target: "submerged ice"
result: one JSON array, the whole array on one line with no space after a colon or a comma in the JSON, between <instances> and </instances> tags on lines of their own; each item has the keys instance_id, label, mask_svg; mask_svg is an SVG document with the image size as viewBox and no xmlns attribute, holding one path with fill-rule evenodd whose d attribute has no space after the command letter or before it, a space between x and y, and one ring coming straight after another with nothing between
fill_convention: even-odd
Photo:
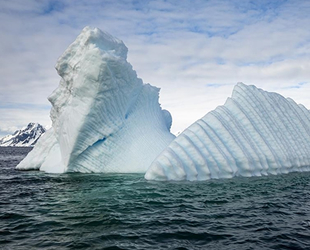
<instances>
[{"instance_id":1,"label":"submerged ice","mask_svg":"<svg viewBox=\"0 0 310 250\"><path fill-rule=\"evenodd\" d=\"M214 178L229 178L235 176L257 176L310 170L310 112L303 105L298 105L291 99L287 99L278 94L264 91L253 86L248 86L240 83L235 86L231 99L229 97L224 105L218 107L190 126L171 143L156 159L145 174L145 178L151 180L204 180Z\"/></svg>"},{"instance_id":2,"label":"submerged ice","mask_svg":"<svg viewBox=\"0 0 310 250\"><path fill-rule=\"evenodd\" d=\"M131 65L127 61L127 49L123 42L100 30L86 27L59 59L56 65L56 69L61 78L59 86L48 98L52 105L51 113L52 127L39 141L35 147L17 167L19 169L38 169L48 172L99 172L144 173L148 167L160 152L175 138L170 132L171 116L168 111L162 110L158 102L159 94L159 89L148 84L144 84L137 76Z\"/></svg>"}]
</instances>

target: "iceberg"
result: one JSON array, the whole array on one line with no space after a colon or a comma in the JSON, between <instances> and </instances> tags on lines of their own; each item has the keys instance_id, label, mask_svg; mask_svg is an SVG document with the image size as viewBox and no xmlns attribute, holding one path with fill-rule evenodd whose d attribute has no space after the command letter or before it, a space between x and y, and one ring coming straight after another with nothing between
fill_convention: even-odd
<instances>
[{"instance_id":1,"label":"iceberg","mask_svg":"<svg viewBox=\"0 0 310 250\"><path fill-rule=\"evenodd\" d=\"M58 60L56 65L56 69L61 78L58 88L47 99L53 104L50 114L52 122L52 128L43 135L34 148L16 168L21 170L32 169L37 169L48 172L57 173L69 172L144 173L153 161L169 144L175 137L170 131L172 120L170 113L162 109L158 101L159 97L159 89L148 84L144 84L127 61L127 48L123 42L96 28L85 27L81 33Z\"/></svg>"},{"instance_id":2,"label":"iceberg","mask_svg":"<svg viewBox=\"0 0 310 250\"><path fill-rule=\"evenodd\" d=\"M292 99L286 98L276 93L267 92L254 86L248 86L239 82L234 88L231 98L228 98L225 104L208 113L185 130L157 157L145 174L146 180L205 180L213 178L229 178L235 176L258 176L310 170L310 112L304 106L296 104Z\"/></svg>"},{"instance_id":3,"label":"iceberg","mask_svg":"<svg viewBox=\"0 0 310 250\"><path fill-rule=\"evenodd\" d=\"M48 98L52 105L50 115L53 127L42 135L31 152L15 168L22 170L36 169L52 173L76 172L129 173L144 173L147 180L206 180L214 178L228 178L236 176L257 176L310 170L310 112L304 106L296 104L293 100L274 93L267 92L254 86L238 83L233 90L232 97L227 99L225 104L208 113L185 130L176 138L170 132L172 117L168 111L162 109L159 103L159 89L148 84L144 84L127 61L127 48L122 41L96 28L85 27L81 33L57 61L56 69L61 78L58 88Z\"/></svg>"}]
</instances>

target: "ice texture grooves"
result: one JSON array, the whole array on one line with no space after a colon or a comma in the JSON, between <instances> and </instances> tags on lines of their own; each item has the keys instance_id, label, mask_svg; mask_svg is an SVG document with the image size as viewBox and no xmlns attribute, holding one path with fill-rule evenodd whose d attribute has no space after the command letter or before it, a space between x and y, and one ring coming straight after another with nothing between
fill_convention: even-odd
<instances>
[{"instance_id":1,"label":"ice texture grooves","mask_svg":"<svg viewBox=\"0 0 310 250\"><path fill-rule=\"evenodd\" d=\"M23 169L37 168L49 172L99 172L144 173L148 167L156 157L174 138L170 131L171 117L168 111L162 110L158 102L159 94L159 89L148 84L144 84L137 76L131 65L127 61L127 49L123 42L95 28L86 27L59 59L56 65L56 70L62 78L58 87L49 97L52 107L51 111L52 129L42 141L16 168Z\"/></svg>"},{"instance_id":2,"label":"ice texture grooves","mask_svg":"<svg viewBox=\"0 0 310 250\"><path fill-rule=\"evenodd\" d=\"M175 139L155 160L145 174L145 178L151 180L205 180L213 178L229 178L235 176L256 176L285 173L296 171L310 171L310 113L303 105L298 105L291 99L287 99L278 94L264 91L253 86L238 83L235 87L231 98L228 98L224 105L218 107L193 124Z\"/></svg>"}]
</instances>

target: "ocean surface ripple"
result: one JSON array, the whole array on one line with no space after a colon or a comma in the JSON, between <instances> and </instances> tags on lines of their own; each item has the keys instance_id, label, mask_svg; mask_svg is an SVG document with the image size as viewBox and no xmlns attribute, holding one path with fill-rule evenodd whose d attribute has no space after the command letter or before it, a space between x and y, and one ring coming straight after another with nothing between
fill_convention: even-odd
<instances>
[{"instance_id":1,"label":"ocean surface ripple","mask_svg":"<svg viewBox=\"0 0 310 250\"><path fill-rule=\"evenodd\" d=\"M15 170L15 165L31 150L28 148L0 148L0 249L168 249L310 249L310 173L306 172L264 177L238 178L200 182L158 182L146 181L142 175L134 174L66 174L56 175L33 171L24 172Z\"/></svg>"}]
</instances>

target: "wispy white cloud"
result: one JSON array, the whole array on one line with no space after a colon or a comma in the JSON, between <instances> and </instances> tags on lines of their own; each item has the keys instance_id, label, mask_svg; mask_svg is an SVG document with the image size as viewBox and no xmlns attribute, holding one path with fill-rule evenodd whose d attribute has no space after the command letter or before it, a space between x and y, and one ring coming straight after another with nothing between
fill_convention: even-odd
<instances>
[{"instance_id":1,"label":"wispy white cloud","mask_svg":"<svg viewBox=\"0 0 310 250\"><path fill-rule=\"evenodd\" d=\"M210 110L224 103L226 98L230 95L234 84L240 81L289 96L310 108L310 100L307 96L310 84L310 65L309 61L310 51L310 2L299 0L252 1L248 0L225 0L221 1L189 0L180 1L174 0L124 0L116 1L112 0L42 1L31 1L14 0L2 2L0 13L0 27L2 32L0 48L0 104L1 130L7 132L8 128L22 126L31 121L49 123L46 97L57 87L59 79L54 68L57 59L78 34L83 27L88 25L100 28L122 39L129 49L128 59L143 80L161 88L160 99L162 106L173 114L173 133L182 130ZM19 108L25 103L26 110ZM11 107L4 106L10 102Z\"/></svg>"}]
</instances>

